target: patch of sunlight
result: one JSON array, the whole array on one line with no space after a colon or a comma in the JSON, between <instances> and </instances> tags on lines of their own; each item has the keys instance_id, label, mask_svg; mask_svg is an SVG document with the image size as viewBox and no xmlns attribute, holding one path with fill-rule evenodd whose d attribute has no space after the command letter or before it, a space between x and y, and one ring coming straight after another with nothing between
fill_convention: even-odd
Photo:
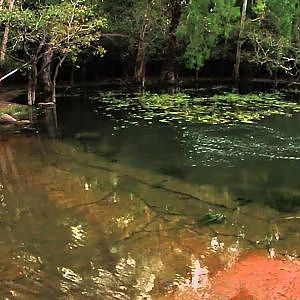
<instances>
[{"instance_id":1,"label":"patch of sunlight","mask_svg":"<svg viewBox=\"0 0 300 300\"><path fill-rule=\"evenodd\" d=\"M115 217L116 224L117 222L117 227L121 229L124 229L128 227L130 223L134 220L134 217L130 214L125 215L127 216L123 216L116 218Z\"/></svg>"},{"instance_id":2,"label":"patch of sunlight","mask_svg":"<svg viewBox=\"0 0 300 300\"><path fill-rule=\"evenodd\" d=\"M60 281L60 288L63 293L67 293L73 289L78 287L83 281L83 279L81 276L71 269L66 267L58 267L57 269L58 271L65 280Z\"/></svg>"},{"instance_id":3,"label":"patch of sunlight","mask_svg":"<svg viewBox=\"0 0 300 300\"><path fill-rule=\"evenodd\" d=\"M213 252L217 252L218 250L222 250L224 247L224 243L219 241L218 238L219 237L213 237L211 240L210 247L212 251Z\"/></svg>"},{"instance_id":4,"label":"patch of sunlight","mask_svg":"<svg viewBox=\"0 0 300 300\"><path fill-rule=\"evenodd\" d=\"M86 237L87 235L82 225L83 224L81 224L74 226L70 226L70 228L72 233L73 243L71 244L69 244L69 248L71 249L84 246Z\"/></svg>"},{"instance_id":5,"label":"patch of sunlight","mask_svg":"<svg viewBox=\"0 0 300 300\"><path fill-rule=\"evenodd\" d=\"M58 268L58 270L62 276L64 278L77 284L81 283L83 280L83 278L78 274L71 269L64 267L60 267L62 268Z\"/></svg>"},{"instance_id":6,"label":"patch of sunlight","mask_svg":"<svg viewBox=\"0 0 300 300\"><path fill-rule=\"evenodd\" d=\"M192 258L192 266L191 268L192 270L191 287L195 289L201 288L205 288L209 287L208 270L206 267L201 267L200 261L198 259Z\"/></svg>"}]
</instances>

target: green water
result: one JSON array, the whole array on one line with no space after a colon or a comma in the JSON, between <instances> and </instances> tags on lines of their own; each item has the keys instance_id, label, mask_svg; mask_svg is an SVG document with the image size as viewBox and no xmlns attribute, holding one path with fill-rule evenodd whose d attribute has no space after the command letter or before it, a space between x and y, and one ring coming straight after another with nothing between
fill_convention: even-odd
<instances>
[{"instance_id":1,"label":"green water","mask_svg":"<svg viewBox=\"0 0 300 300\"><path fill-rule=\"evenodd\" d=\"M157 299L180 284L189 284L196 260L212 274L230 264L245 252L257 249L293 258L299 257L300 201L299 162L300 158L300 113L274 115L252 123L235 122L218 125L191 121L150 118L138 106L110 108L92 92L83 98L62 99L57 106L57 125L52 112L40 114L35 129L16 134L1 132L0 151L0 238L0 297L7 299Z\"/></svg>"}]
</instances>

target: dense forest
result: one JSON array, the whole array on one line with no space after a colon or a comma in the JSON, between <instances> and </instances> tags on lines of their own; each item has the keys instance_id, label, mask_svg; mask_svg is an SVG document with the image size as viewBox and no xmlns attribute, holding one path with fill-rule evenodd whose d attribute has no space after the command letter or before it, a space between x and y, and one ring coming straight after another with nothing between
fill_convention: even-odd
<instances>
[{"instance_id":1,"label":"dense forest","mask_svg":"<svg viewBox=\"0 0 300 300\"><path fill-rule=\"evenodd\" d=\"M143 85L151 80L162 83L178 83L182 77L191 77L196 79L200 77L229 78L235 81L257 78L273 79L275 83L281 78L290 83L296 83L299 77L300 39L300 6L298 0L136 0L36 0L0 0L1 39L0 59L2 76L7 75L11 78L20 78L20 74L28 80L28 102L32 105L35 101L35 91L38 86L48 93L54 101L57 78L61 78L70 82L93 79L118 78L125 82L134 82ZM2 77L3 85L7 77Z\"/></svg>"}]
</instances>

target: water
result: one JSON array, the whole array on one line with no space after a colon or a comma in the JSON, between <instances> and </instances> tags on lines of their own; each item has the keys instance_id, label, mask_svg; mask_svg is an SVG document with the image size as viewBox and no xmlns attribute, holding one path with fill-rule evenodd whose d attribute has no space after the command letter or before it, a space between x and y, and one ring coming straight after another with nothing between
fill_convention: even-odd
<instances>
[{"instance_id":1,"label":"water","mask_svg":"<svg viewBox=\"0 0 300 300\"><path fill-rule=\"evenodd\" d=\"M7 299L158 299L180 284L193 285L193 270L199 265L211 275L236 260L242 253L259 248L270 254L298 257L300 252L299 231L300 192L299 171L300 147L300 114L273 116L252 124L211 125L188 122L167 123L128 116L126 109L104 110L100 102L72 98L58 103L57 112L58 127L55 126L55 118L48 112L39 126L39 135L35 131L18 134L1 133L0 156L0 222L0 296ZM219 222L208 224L202 221L209 215L225 217Z\"/></svg>"}]
</instances>

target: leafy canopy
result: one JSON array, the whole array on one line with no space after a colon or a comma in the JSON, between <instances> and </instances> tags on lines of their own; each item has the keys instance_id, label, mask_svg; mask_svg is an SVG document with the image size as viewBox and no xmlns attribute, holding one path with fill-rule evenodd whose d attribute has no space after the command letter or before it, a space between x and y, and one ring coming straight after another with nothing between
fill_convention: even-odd
<instances>
[{"instance_id":1,"label":"leafy canopy","mask_svg":"<svg viewBox=\"0 0 300 300\"><path fill-rule=\"evenodd\" d=\"M182 16L180 25L178 29L178 36L184 40L187 44L185 53L184 55L189 68L199 70L204 65L205 61L209 59L212 55L214 50L220 41L226 41L235 37L237 25L240 15L240 11L236 4L236 0L218 0L214 1L208 0L191 0Z\"/></svg>"},{"instance_id":2,"label":"leafy canopy","mask_svg":"<svg viewBox=\"0 0 300 300\"><path fill-rule=\"evenodd\" d=\"M53 50L58 55L68 56L70 59L75 60L80 52L87 48L94 47L95 52L102 54L105 50L100 46L93 46L100 38L102 28L106 26L106 19L96 14L91 5L86 5L84 0L63 0L55 3L39 5L33 9L29 7L16 6L11 12L5 9L0 9L0 22L5 23L9 22L13 31L10 40L11 52L23 50L24 57L28 59L38 59L40 54L49 49Z\"/></svg>"}]
</instances>

